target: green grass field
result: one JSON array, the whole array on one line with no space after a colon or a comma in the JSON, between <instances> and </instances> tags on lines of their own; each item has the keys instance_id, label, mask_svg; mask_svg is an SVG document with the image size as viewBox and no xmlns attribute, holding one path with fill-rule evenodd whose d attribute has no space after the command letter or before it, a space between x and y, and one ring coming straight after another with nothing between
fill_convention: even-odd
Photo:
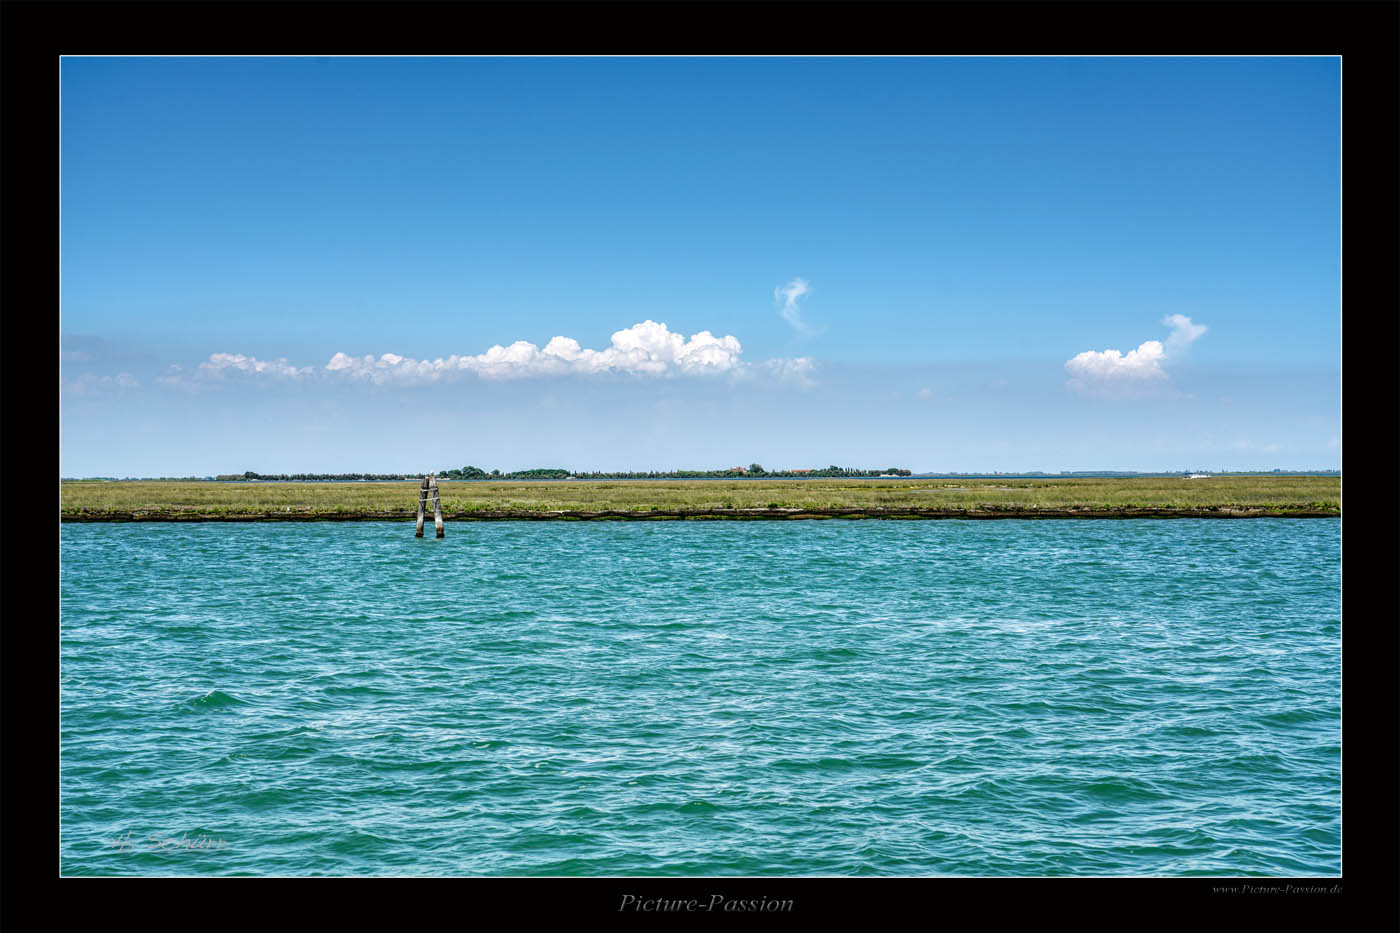
<instances>
[{"instance_id":1,"label":"green grass field","mask_svg":"<svg viewBox=\"0 0 1400 933\"><path fill-rule=\"evenodd\" d=\"M657 481L441 482L442 505L447 514L483 511L625 511L721 509L864 509L891 508L947 510L1120 509L1186 509L1340 512L1340 477L1293 476L1217 476L1206 479L1164 478L968 479ZM61 483L61 507L64 515L148 511L210 514L413 512L416 508L419 483L251 483L118 481Z\"/></svg>"}]
</instances>

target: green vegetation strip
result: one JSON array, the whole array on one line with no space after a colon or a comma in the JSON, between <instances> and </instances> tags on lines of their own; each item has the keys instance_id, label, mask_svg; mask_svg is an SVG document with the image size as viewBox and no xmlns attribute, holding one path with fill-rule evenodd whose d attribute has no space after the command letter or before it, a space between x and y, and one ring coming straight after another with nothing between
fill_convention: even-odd
<instances>
[{"instance_id":1,"label":"green vegetation strip","mask_svg":"<svg viewBox=\"0 0 1400 933\"><path fill-rule=\"evenodd\" d=\"M971 479L656 481L441 482L442 509L447 520L621 520L863 518L1337 517L1340 513L1340 477L1217 476L1206 479L1169 478ZM65 521L250 521L398 520L415 517L419 483L251 483L122 481L61 483L61 518Z\"/></svg>"}]
</instances>

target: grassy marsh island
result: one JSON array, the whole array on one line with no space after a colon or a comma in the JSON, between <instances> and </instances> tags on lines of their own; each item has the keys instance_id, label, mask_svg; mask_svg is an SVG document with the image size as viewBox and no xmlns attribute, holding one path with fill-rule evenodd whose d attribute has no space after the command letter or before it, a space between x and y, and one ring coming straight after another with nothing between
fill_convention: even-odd
<instances>
[{"instance_id":1,"label":"grassy marsh island","mask_svg":"<svg viewBox=\"0 0 1400 933\"><path fill-rule=\"evenodd\" d=\"M1240 476L1182 477L986 478L750 480L600 480L439 482L446 520L611 520L863 518L1336 517L1340 515L1340 476ZM416 516L419 481L383 483L114 481L61 483L62 521L399 520Z\"/></svg>"}]
</instances>

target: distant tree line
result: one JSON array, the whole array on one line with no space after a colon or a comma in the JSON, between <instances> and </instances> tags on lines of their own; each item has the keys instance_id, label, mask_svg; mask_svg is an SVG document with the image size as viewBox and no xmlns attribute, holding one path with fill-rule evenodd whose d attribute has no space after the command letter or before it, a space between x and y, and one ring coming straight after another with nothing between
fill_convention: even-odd
<instances>
[{"instance_id":1,"label":"distant tree line","mask_svg":"<svg viewBox=\"0 0 1400 933\"><path fill-rule=\"evenodd\" d=\"M446 480L515 480L578 479L667 479L760 477L769 478L836 477L875 477L883 475L912 476L912 471L903 468L865 469L832 465L825 468L768 471L756 462L746 467L735 467L719 470L624 471L611 472L593 471L572 471L561 468L539 468L507 472L494 469L488 471L472 465L440 470L434 475ZM251 471L238 474L219 474L215 479L222 481L389 481L418 480L423 474L322 473L266 474Z\"/></svg>"},{"instance_id":2,"label":"distant tree line","mask_svg":"<svg viewBox=\"0 0 1400 933\"><path fill-rule=\"evenodd\" d=\"M570 471L560 468L540 468L503 473L497 469L486 471L474 466L466 466L461 468L441 470L436 474L441 478L457 480L510 479L565 479L574 475Z\"/></svg>"},{"instance_id":3,"label":"distant tree line","mask_svg":"<svg viewBox=\"0 0 1400 933\"><path fill-rule=\"evenodd\" d=\"M601 471L571 471L559 468L532 469L506 473L496 470L486 471L474 466L439 471L437 475L445 479L464 480L508 479L665 479L761 477L772 478L825 477L871 477L883 475L911 476L912 472L907 469L892 467L882 470L831 466L817 469L767 471L761 464L753 463L746 467L735 467L719 470L628 471L605 472Z\"/></svg>"}]
</instances>

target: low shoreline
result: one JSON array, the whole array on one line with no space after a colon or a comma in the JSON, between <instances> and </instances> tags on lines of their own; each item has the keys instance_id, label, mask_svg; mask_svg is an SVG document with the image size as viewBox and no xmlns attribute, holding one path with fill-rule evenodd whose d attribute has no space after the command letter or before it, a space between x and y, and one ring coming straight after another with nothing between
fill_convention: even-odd
<instances>
[{"instance_id":1,"label":"low shoreline","mask_svg":"<svg viewBox=\"0 0 1400 933\"><path fill-rule=\"evenodd\" d=\"M613 521L903 519L925 520L948 519L979 520L1012 519L1155 519L1196 518L1227 519L1252 518L1340 518L1340 510L1244 508L1063 508L945 509L892 507L888 508L775 508L656 509L641 511L605 510L530 511L522 510L483 510L443 512L445 522L499 521ZM195 510L154 509L129 511L95 510L61 513L61 522L91 523L164 522L236 522L415 521L417 512L410 510L382 511L285 511L203 512Z\"/></svg>"}]
</instances>

